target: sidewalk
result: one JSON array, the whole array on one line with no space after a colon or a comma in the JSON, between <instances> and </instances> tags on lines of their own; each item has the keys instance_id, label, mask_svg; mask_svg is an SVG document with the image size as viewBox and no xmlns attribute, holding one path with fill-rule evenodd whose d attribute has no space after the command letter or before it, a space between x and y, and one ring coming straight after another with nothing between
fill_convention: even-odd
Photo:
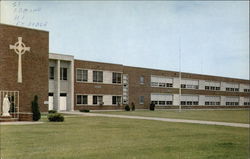
<instances>
[{"instance_id":1,"label":"sidewalk","mask_svg":"<svg viewBox=\"0 0 250 159\"><path fill-rule=\"evenodd\" d=\"M0 122L0 125L27 125L40 124L45 123L43 122L37 122L23 121L17 121L15 122Z\"/></svg>"},{"instance_id":2,"label":"sidewalk","mask_svg":"<svg viewBox=\"0 0 250 159\"><path fill-rule=\"evenodd\" d=\"M225 122L207 121L195 120L177 119L163 118L153 117L149 117L135 116L123 115L103 114L91 113L73 112L64 112L64 114L78 115L89 116L93 116L110 117L121 118L136 119L151 120L162 121L169 122L186 123L200 124L211 125L229 126L234 127L249 128L249 124L239 123L231 123Z\"/></svg>"}]
</instances>

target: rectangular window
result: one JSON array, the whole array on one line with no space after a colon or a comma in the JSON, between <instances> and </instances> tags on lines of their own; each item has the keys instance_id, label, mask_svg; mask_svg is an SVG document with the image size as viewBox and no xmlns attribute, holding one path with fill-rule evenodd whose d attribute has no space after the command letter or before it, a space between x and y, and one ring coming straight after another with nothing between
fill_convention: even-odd
<instances>
[{"instance_id":1,"label":"rectangular window","mask_svg":"<svg viewBox=\"0 0 250 159\"><path fill-rule=\"evenodd\" d=\"M140 84L144 84L144 77L142 76L140 76Z\"/></svg>"},{"instance_id":2,"label":"rectangular window","mask_svg":"<svg viewBox=\"0 0 250 159\"><path fill-rule=\"evenodd\" d=\"M158 87L159 86L158 82L151 82L151 86L154 87Z\"/></svg>"},{"instance_id":3,"label":"rectangular window","mask_svg":"<svg viewBox=\"0 0 250 159\"><path fill-rule=\"evenodd\" d=\"M158 105L158 101L152 101L153 104Z\"/></svg>"},{"instance_id":4,"label":"rectangular window","mask_svg":"<svg viewBox=\"0 0 250 159\"><path fill-rule=\"evenodd\" d=\"M112 96L112 104L115 105L120 105L121 103L121 96Z\"/></svg>"},{"instance_id":5,"label":"rectangular window","mask_svg":"<svg viewBox=\"0 0 250 159\"><path fill-rule=\"evenodd\" d=\"M117 73L113 72L112 83L121 83L121 79L122 77L121 73Z\"/></svg>"},{"instance_id":6,"label":"rectangular window","mask_svg":"<svg viewBox=\"0 0 250 159\"><path fill-rule=\"evenodd\" d=\"M140 96L139 100L139 104L144 104L144 96Z\"/></svg>"},{"instance_id":7,"label":"rectangular window","mask_svg":"<svg viewBox=\"0 0 250 159\"><path fill-rule=\"evenodd\" d=\"M165 105L165 101L159 101L159 105Z\"/></svg>"},{"instance_id":8,"label":"rectangular window","mask_svg":"<svg viewBox=\"0 0 250 159\"><path fill-rule=\"evenodd\" d=\"M67 80L67 68L60 68L60 80Z\"/></svg>"},{"instance_id":9,"label":"rectangular window","mask_svg":"<svg viewBox=\"0 0 250 159\"><path fill-rule=\"evenodd\" d=\"M186 88L186 84L181 84L181 88Z\"/></svg>"},{"instance_id":10,"label":"rectangular window","mask_svg":"<svg viewBox=\"0 0 250 159\"><path fill-rule=\"evenodd\" d=\"M103 72L101 71L93 71L93 82L103 82Z\"/></svg>"},{"instance_id":11,"label":"rectangular window","mask_svg":"<svg viewBox=\"0 0 250 159\"><path fill-rule=\"evenodd\" d=\"M93 104L98 105L96 104L100 105L103 105L104 104L103 101L103 96L93 96Z\"/></svg>"},{"instance_id":12,"label":"rectangular window","mask_svg":"<svg viewBox=\"0 0 250 159\"><path fill-rule=\"evenodd\" d=\"M172 101L167 101L166 104L168 105L172 105Z\"/></svg>"},{"instance_id":13,"label":"rectangular window","mask_svg":"<svg viewBox=\"0 0 250 159\"><path fill-rule=\"evenodd\" d=\"M220 87L216 87L216 90L220 90Z\"/></svg>"},{"instance_id":14,"label":"rectangular window","mask_svg":"<svg viewBox=\"0 0 250 159\"><path fill-rule=\"evenodd\" d=\"M78 69L77 70L77 81L83 81L87 82L88 78L88 70Z\"/></svg>"},{"instance_id":15,"label":"rectangular window","mask_svg":"<svg viewBox=\"0 0 250 159\"><path fill-rule=\"evenodd\" d=\"M181 105L186 105L186 101L181 101Z\"/></svg>"},{"instance_id":16,"label":"rectangular window","mask_svg":"<svg viewBox=\"0 0 250 159\"><path fill-rule=\"evenodd\" d=\"M205 86L205 90L209 90L209 86Z\"/></svg>"},{"instance_id":17,"label":"rectangular window","mask_svg":"<svg viewBox=\"0 0 250 159\"><path fill-rule=\"evenodd\" d=\"M54 78L54 67L50 67L49 70L49 79L53 80Z\"/></svg>"},{"instance_id":18,"label":"rectangular window","mask_svg":"<svg viewBox=\"0 0 250 159\"><path fill-rule=\"evenodd\" d=\"M77 104L87 104L88 102L88 100L87 95L77 95Z\"/></svg>"}]
</instances>

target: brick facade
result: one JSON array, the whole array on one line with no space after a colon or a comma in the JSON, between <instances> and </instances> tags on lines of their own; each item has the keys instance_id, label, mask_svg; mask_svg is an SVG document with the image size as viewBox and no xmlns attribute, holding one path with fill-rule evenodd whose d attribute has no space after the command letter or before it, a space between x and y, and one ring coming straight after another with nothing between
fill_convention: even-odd
<instances>
[{"instance_id":1,"label":"brick facade","mask_svg":"<svg viewBox=\"0 0 250 159\"><path fill-rule=\"evenodd\" d=\"M0 90L11 91L19 91L19 97L20 101L19 105L20 109L20 117L24 118L24 120L30 120L31 106L31 102L34 98L34 94L38 96L39 104L41 112L47 112L47 106L43 102L48 100L48 65L49 33L45 31L36 30L19 27L12 26L8 25L0 24L0 74ZM22 37L22 41L26 46L31 48L30 52L26 52L22 57L22 83L17 83L18 61L18 56L14 50L10 50L9 45L14 45L18 41L18 37Z\"/></svg>"}]
</instances>

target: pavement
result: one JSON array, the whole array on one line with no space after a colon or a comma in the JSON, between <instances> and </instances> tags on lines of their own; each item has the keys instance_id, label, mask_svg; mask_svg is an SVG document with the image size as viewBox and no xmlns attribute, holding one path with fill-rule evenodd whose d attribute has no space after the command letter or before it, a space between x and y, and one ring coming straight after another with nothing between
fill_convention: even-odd
<instances>
[{"instance_id":1,"label":"pavement","mask_svg":"<svg viewBox=\"0 0 250 159\"><path fill-rule=\"evenodd\" d=\"M184 123L200 124L209 125L229 126L232 127L250 128L250 124L238 123L221 122L211 121L195 120L179 119L167 118L151 117L133 116L126 115L122 115L106 114L92 113L74 112L64 112L64 114L76 115L89 116L95 116L106 117L121 118L134 119L149 120L162 121L167 122Z\"/></svg>"},{"instance_id":2,"label":"pavement","mask_svg":"<svg viewBox=\"0 0 250 159\"><path fill-rule=\"evenodd\" d=\"M37 122L23 121L17 121L15 122L0 122L0 125L27 125L40 124L45 123L43 122Z\"/></svg>"}]
</instances>

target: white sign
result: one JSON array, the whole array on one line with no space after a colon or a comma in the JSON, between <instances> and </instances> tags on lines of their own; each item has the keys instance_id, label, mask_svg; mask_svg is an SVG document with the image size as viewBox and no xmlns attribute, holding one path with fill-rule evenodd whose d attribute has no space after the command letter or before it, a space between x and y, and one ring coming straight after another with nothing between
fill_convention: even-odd
<instances>
[{"instance_id":1,"label":"white sign","mask_svg":"<svg viewBox=\"0 0 250 159\"><path fill-rule=\"evenodd\" d=\"M44 104L48 105L49 103L49 101L44 101Z\"/></svg>"}]
</instances>

